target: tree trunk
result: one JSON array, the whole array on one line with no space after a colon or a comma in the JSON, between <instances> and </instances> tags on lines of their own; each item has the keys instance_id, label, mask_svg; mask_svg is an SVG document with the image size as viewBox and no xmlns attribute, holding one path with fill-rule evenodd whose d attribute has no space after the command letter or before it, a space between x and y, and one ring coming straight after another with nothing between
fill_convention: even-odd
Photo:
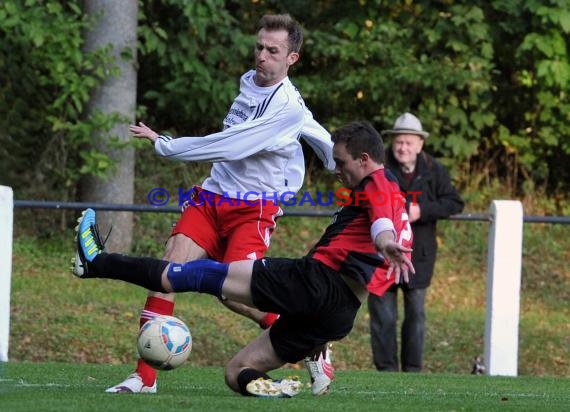
<instances>
[{"instance_id":1,"label":"tree trunk","mask_svg":"<svg viewBox=\"0 0 570 412\"><path fill-rule=\"evenodd\" d=\"M117 203L132 204L134 199L134 147L118 148L109 144L111 139L116 138L122 143L132 140L127 126L135 121L136 93L136 77L137 19L138 7L137 0L110 1L106 0L85 0L84 5L86 14L97 17L95 25L86 33L85 51L93 51L112 44L111 54L115 57L114 65L120 69L120 74L108 76L94 92L87 108L87 116L92 116L98 113L109 114L120 114L121 120L108 131L102 130L93 135L93 147L111 157L115 163L113 171L105 180L94 176L87 176L81 183L81 200L86 202ZM98 212L98 223L103 232L112 225L113 233L107 244L108 251L126 252L130 250L132 241L133 217L131 212ZM129 48L132 58L120 55Z\"/></svg>"}]
</instances>

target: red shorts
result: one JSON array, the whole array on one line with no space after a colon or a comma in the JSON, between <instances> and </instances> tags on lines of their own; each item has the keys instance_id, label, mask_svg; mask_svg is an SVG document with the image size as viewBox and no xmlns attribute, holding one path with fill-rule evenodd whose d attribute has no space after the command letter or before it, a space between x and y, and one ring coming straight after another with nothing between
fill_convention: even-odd
<instances>
[{"instance_id":1,"label":"red shorts","mask_svg":"<svg viewBox=\"0 0 570 412\"><path fill-rule=\"evenodd\" d=\"M192 195L191 200L174 227L171 235L182 234L190 238L206 251L210 258L223 262L229 262L247 259L258 259L264 256L270 244L270 237L276 226L276 219L283 213L280 207L271 201L266 199L254 200L245 200L231 199L205 190L196 186Z\"/></svg>"}]
</instances>

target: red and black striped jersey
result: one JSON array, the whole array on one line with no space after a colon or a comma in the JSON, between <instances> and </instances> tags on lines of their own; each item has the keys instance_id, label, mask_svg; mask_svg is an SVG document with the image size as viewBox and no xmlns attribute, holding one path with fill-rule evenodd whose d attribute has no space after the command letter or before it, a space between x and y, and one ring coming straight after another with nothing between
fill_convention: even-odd
<instances>
[{"instance_id":1,"label":"red and black striped jersey","mask_svg":"<svg viewBox=\"0 0 570 412\"><path fill-rule=\"evenodd\" d=\"M369 292L380 296L394 283L394 275L390 280L386 279L388 265L382 255L376 250L373 239L382 231L393 230L400 245L411 247L413 237L406 210L404 197L400 190L395 177L388 170L381 168L365 177L353 191L346 190L346 196L339 200L341 207L335 214L332 221L319 241L308 254L311 257L368 287Z\"/></svg>"}]
</instances>

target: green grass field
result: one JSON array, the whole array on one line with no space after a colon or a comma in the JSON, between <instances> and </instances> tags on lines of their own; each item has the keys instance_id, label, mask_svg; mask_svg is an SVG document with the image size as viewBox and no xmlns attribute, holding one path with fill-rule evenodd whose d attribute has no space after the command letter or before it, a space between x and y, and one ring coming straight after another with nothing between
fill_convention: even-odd
<instances>
[{"instance_id":1,"label":"green grass field","mask_svg":"<svg viewBox=\"0 0 570 412\"><path fill-rule=\"evenodd\" d=\"M64 412L109 411L175 411L179 410L212 411L316 411L426 411L568 411L570 396L567 379L528 377L508 378L467 375L435 374L381 374L371 371L338 371L332 392L324 396L314 398L307 387L293 399L264 399L243 397L230 391L223 383L223 369L215 367L192 367L192 355L187 364L175 371L160 372L160 393L151 395L120 395L103 393L108 383L122 379L130 370L124 366L92 364L36 363L10 363L0 366L0 410L8 412L51 411ZM300 372L293 370L280 370L273 375L281 377ZM301 378L307 380L306 374L300 373Z\"/></svg>"}]
</instances>

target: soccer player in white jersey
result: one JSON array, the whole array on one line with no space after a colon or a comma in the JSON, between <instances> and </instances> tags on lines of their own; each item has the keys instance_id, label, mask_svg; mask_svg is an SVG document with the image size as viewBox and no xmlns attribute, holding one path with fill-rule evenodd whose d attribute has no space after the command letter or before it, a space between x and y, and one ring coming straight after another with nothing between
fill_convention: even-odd
<instances>
[{"instance_id":1,"label":"soccer player in white jersey","mask_svg":"<svg viewBox=\"0 0 570 412\"><path fill-rule=\"evenodd\" d=\"M166 243L165 260L179 263L208 257L223 262L262 258L269 246L270 237L275 227L275 219L283 213L277 202L297 192L302 185L305 169L302 148L298 138L303 138L323 161L327 169L334 170L330 134L314 120L298 91L288 78L288 69L298 61L303 37L299 24L288 15L265 15L260 21L255 48L255 69L244 74L240 81L240 92L232 104L224 121L224 130L202 137L172 137L158 134L143 123L131 126L130 130L136 138L147 138L160 156L183 161L201 161L214 162L210 174L200 187L195 187L191 198ZM153 393L157 390L155 370L139 358L136 370L124 381L106 390L112 393ZM305 362L311 375L314 395L325 393L334 377L326 345ZM157 315L173 315L175 295L150 292L140 316L140 326ZM229 308L258 322L262 328L270 327L278 315L259 311L231 301L223 303Z\"/></svg>"}]
</instances>

